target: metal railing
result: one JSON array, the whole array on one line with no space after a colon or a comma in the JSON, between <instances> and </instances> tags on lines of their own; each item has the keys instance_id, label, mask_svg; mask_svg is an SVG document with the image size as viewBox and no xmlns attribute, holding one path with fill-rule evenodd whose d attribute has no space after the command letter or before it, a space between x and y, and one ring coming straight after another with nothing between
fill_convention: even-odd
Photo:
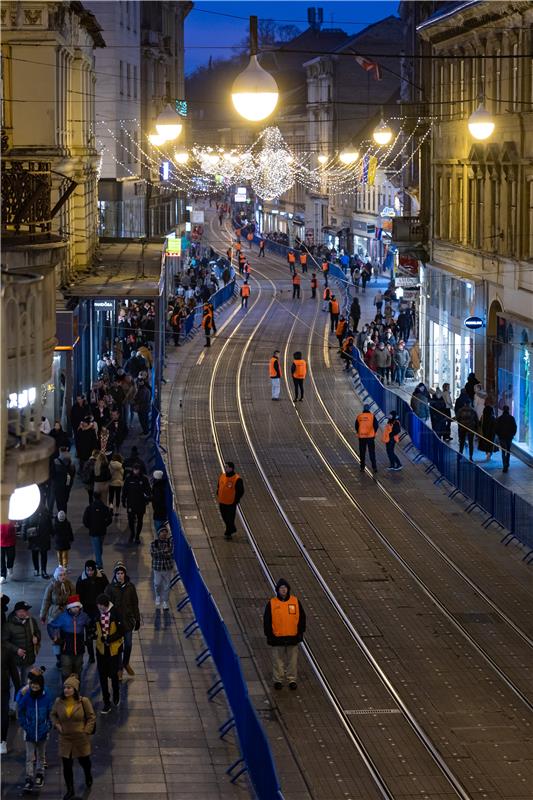
<instances>
[{"instance_id":1,"label":"metal railing","mask_svg":"<svg viewBox=\"0 0 533 800\"><path fill-rule=\"evenodd\" d=\"M52 225L51 193L52 189L51 162L20 159L2 158L2 199L1 203L2 217L2 230L5 235L27 235L36 236L50 233Z\"/></svg>"}]
</instances>

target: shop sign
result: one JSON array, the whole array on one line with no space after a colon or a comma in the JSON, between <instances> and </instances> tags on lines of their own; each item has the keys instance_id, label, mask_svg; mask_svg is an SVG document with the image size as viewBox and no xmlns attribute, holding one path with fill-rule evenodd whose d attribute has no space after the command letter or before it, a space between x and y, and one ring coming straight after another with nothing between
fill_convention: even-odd
<instances>
[{"instance_id":1,"label":"shop sign","mask_svg":"<svg viewBox=\"0 0 533 800\"><path fill-rule=\"evenodd\" d=\"M390 207L383 207L383 208L380 213L380 217L385 217L392 218L396 216L396 212L394 208Z\"/></svg>"},{"instance_id":2,"label":"shop sign","mask_svg":"<svg viewBox=\"0 0 533 800\"><path fill-rule=\"evenodd\" d=\"M398 273L403 275L418 279L419 275L419 260L414 257L406 255L399 255Z\"/></svg>"},{"instance_id":3,"label":"shop sign","mask_svg":"<svg viewBox=\"0 0 533 800\"><path fill-rule=\"evenodd\" d=\"M464 326L469 329L474 330L479 329L485 327L485 321L481 318L477 316L470 316L464 320Z\"/></svg>"},{"instance_id":4,"label":"shop sign","mask_svg":"<svg viewBox=\"0 0 533 800\"><path fill-rule=\"evenodd\" d=\"M114 306L113 301L94 301L94 308L107 309L112 309Z\"/></svg>"},{"instance_id":5,"label":"shop sign","mask_svg":"<svg viewBox=\"0 0 533 800\"><path fill-rule=\"evenodd\" d=\"M204 224L205 220L204 210L195 210L191 212L191 222L194 224Z\"/></svg>"},{"instance_id":6,"label":"shop sign","mask_svg":"<svg viewBox=\"0 0 533 800\"><path fill-rule=\"evenodd\" d=\"M367 223L366 228L366 232L369 234L374 235L375 233L376 228L375 224Z\"/></svg>"}]
</instances>

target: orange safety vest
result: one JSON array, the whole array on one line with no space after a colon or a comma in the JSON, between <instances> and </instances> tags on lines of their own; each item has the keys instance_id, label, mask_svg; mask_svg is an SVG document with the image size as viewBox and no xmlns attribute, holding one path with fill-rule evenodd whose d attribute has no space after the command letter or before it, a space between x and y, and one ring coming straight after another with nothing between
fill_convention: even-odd
<instances>
[{"instance_id":1,"label":"orange safety vest","mask_svg":"<svg viewBox=\"0 0 533 800\"><path fill-rule=\"evenodd\" d=\"M241 229L236 229L235 232L235 234L237 238L240 237L241 231Z\"/></svg>"},{"instance_id":2,"label":"orange safety vest","mask_svg":"<svg viewBox=\"0 0 533 800\"><path fill-rule=\"evenodd\" d=\"M235 503L236 493L236 483L240 476L236 473L232 476L228 476L224 473L222 473L219 478L218 484L217 497L219 503L225 505L231 505Z\"/></svg>"},{"instance_id":3,"label":"orange safety vest","mask_svg":"<svg viewBox=\"0 0 533 800\"><path fill-rule=\"evenodd\" d=\"M201 325L206 331L212 327L212 316L210 311L204 315Z\"/></svg>"},{"instance_id":4,"label":"orange safety vest","mask_svg":"<svg viewBox=\"0 0 533 800\"><path fill-rule=\"evenodd\" d=\"M236 242L235 247L236 250L239 251L240 251L242 246L241 243L242 242Z\"/></svg>"},{"instance_id":5,"label":"orange safety vest","mask_svg":"<svg viewBox=\"0 0 533 800\"><path fill-rule=\"evenodd\" d=\"M353 337L350 336L345 339L342 345L343 352L347 352L353 345L353 341L354 341Z\"/></svg>"},{"instance_id":6,"label":"orange safety vest","mask_svg":"<svg viewBox=\"0 0 533 800\"><path fill-rule=\"evenodd\" d=\"M358 423L358 436L362 438L375 438L374 421L374 415L370 412L363 412L358 415L357 419Z\"/></svg>"},{"instance_id":7,"label":"orange safety vest","mask_svg":"<svg viewBox=\"0 0 533 800\"><path fill-rule=\"evenodd\" d=\"M276 597L272 598L270 602L271 607L272 633L276 638L297 636L300 613L298 599L291 594L288 599L283 601Z\"/></svg>"},{"instance_id":8,"label":"orange safety vest","mask_svg":"<svg viewBox=\"0 0 533 800\"><path fill-rule=\"evenodd\" d=\"M311 284L310 282L311 287L316 289L318 285L318 281L316 277L312 278L311 279Z\"/></svg>"},{"instance_id":9,"label":"orange safety vest","mask_svg":"<svg viewBox=\"0 0 533 800\"><path fill-rule=\"evenodd\" d=\"M325 272L329 271L329 262L326 262L326 261L322 263L322 268L323 272Z\"/></svg>"},{"instance_id":10,"label":"orange safety vest","mask_svg":"<svg viewBox=\"0 0 533 800\"><path fill-rule=\"evenodd\" d=\"M260 240L259 245L260 249L264 249L265 245L265 241L264 240Z\"/></svg>"},{"instance_id":11,"label":"orange safety vest","mask_svg":"<svg viewBox=\"0 0 533 800\"><path fill-rule=\"evenodd\" d=\"M331 302L331 306L330 313L333 315L338 315L339 313L339 304L337 300L332 300Z\"/></svg>"},{"instance_id":12,"label":"orange safety vest","mask_svg":"<svg viewBox=\"0 0 533 800\"><path fill-rule=\"evenodd\" d=\"M244 297L249 297L250 295L250 286L246 284L244 284L241 288L241 296Z\"/></svg>"},{"instance_id":13,"label":"orange safety vest","mask_svg":"<svg viewBox=\"0 0 533 800\"><path fill-rule=\"evenodd\" d=\"M306 377L307 367L305 360L301 359L296 360L292 361L296 368L292 376L296 379L303 379Z\"/></svg>"},{"instance_id":14,"label":"orange safety vest","mask_svg":"<svg viewBox=\"0 0 533 800\"><path fill-rule=\"evenodd\" d=\"M253 239L253 235L252 233L248 233L247 235L247 239L248 241L252 241Z\"/></svg>"},{"instance_id":15,"label":"orange safety vest","mask_svg":"<svg viewBox=\"0 0 533 800\"><path fill-rule=\"evenodd\" d=\"M300 263L303 265L305 265L307 261L307 254L305 253L301 253L300 256Z\"/></svg>"},{"instance_id":16,"label":"orange safety vest","mask_svg":"<svg viewBox=\"0 0 533 800\"><path fill-rule=\"evenodd\" d=\"M382 441L387 444L390 440L390 436L393 429L393 424L387 423L383 432ZM395 434L393 437L395 442L398 442L400 438L399 434Z\"/></svg>"},{"instance_id":17,"label":"orange safety vest","mask_svg":"<svg viewBox=\"0 0 533 800\"><path fill-rule=\"evenodd\" d=\"M340 320L337 324L335 334L336 332L336 336L340 336L343 334L347 327L347 322L344 320Z\"/></svg>"},{"instance_id":18,"label":"orange safety vest","mask_svg":"<svg viewBox=\"0 0 533 800\"><path fill-rule=\"evenodd\" d=\"M273 378L281 377L282 371L281 373L281 368L279 364L279 359L274 357L273 356L270 360L269 369L269 375L272 379ZM279 369L279 376L277 373L275 367L276 361Z\"/></svg>"},{"instance_id":19,"label":"orange safety vest","mask_svg":"<svg viewBox=\"0 0 533 800\"><path fill-rule=\"evenodd\" d=\"M295 263L295 254L290 252L288 254L288 259L289 263Z\"/></svg>"},{"instance_id":20,"label":"orange safety vest","mask_svg":"<svg viewBox=\"0 0 533 800\"><path fill-rule=\"evenodd\" d=\"M300 285L301 283L301 278L299 274L297 273L296 272L293 276L292 281L293 285Z\"/></svg>"},{"instance_id":21,"label":"orange safety vest","mask_svg":"<svg viewBox=\"0 0 533 800\"><path fill-rule=\"evenodd\" d=\"M327 289L324 289L323 297L324 301L329 300L329 299L331 292L329 288L325 288Z\"/></svg>"}]
</instances>

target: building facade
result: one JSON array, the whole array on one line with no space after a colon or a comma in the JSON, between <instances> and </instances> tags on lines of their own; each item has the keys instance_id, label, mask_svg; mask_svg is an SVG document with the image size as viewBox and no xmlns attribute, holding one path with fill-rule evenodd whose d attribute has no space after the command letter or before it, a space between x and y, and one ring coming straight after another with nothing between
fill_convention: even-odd
<instances>
[{"instance_id":1,"label":"building facade","mask_svg":"<svg viewBox=\"0 0 533 800\"><path fill-rule=\"evenodd\" d=\"M426 379L432 384L449 381L456 395L470 370L475 372L497 410L509 404L519 424L515 445L533 454L532 310L533 296L533 59L533 2L497 4L481 1L448 5L417 26L420 37L431 46L433 107L436 118L432 133L431 200L431 259L424 271L423 295L425 302L423 329ZM467 119L483 100L495 123L494 134L484 141L475 141L469 133ZM474 332L464 326L465 317L479 315L485 326Z\"/></svg>"}]
</instances>

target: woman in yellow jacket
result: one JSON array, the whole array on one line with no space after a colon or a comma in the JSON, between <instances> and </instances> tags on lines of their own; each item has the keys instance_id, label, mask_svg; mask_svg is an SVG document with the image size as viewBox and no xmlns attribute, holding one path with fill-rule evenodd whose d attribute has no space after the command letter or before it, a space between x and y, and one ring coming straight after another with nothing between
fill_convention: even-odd
<instances>
[{"instance_id":1,"label":"woman in yellow jacket","mask_svg":"<svg viewBox=\"0 0 533 800\"><path fill-rule=\"evenodd\" d=\"M54 727L59 731L59 753L62 759L64 777L67 790L63 800L70 800L75 797L73 769L73 759L77 758L84 771L86 787L91 787L93 782L91 771L91 735L94 730L96 717L90 699L79 694L80 682L76 675L71 675L64 681L62 694L56 699L51 712L51 717Z\"/></svg>"}]
</instances>

